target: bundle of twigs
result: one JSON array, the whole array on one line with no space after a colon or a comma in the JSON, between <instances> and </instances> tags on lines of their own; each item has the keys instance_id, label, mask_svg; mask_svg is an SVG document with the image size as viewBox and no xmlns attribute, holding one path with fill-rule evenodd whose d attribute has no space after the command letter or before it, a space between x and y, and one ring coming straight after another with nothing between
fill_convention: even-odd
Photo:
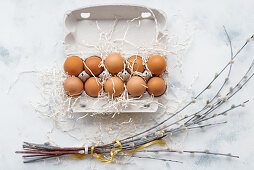
<instances>
[{"instance_id":1,"label":"bundle of twigs","mask_svg":"<svg viewBox=\"0 0 254 170\"><path fill-rule=\"evenodd\" d=\"M223 96L220 94L225 86L229 79L234 61L238 55L251 40L254 39L254 35L252 35L234 55L233 52L230 38L225 30L229 44L230 44L231 57L230 61L226 64L218 74L216 74L209 84L195 96L192 100L179 110L164 120L148 129L127 138L104 145L99 146L73 147L60 147L43 144L36 144L25 142L23 146L24 151L18 151L15 153L24 153L23 158L29 158L24 161L25 163L57 157L74 154L74 158L82 158L87 155L91 155L104 162L112 162L115 156L125 156L129 155L133 157L154 159L166 161L182 162L168 159L161 159L150 157L135 156L131 153L138 152L168 152L191 153L210 154L214 155L238 158L238 156L227 154L210 152L209 150L201 151L181 151L168 149L156 150L139 150L155 143L164 144L162 139L167 136L171 136L184 131L193 129L206 127L225 123L227 122L200 124L212 119L227 114L228 112L243 106L248 102L248 100L236 105L232 105L227 109L218 113L215 113L219 107L223 105L228 101L245 86L248 81L252 78L254 74L253 70L254 60L252 62L249 67L239 81L234 86L230 87L229 91ZM228 73L217 92L213 95L212 99L208 100L201 109L178 120L173 120L173 118L191 105L195 103L198 98L206 91L211 88L212 85L219 76L227 70L228 68Z\"/></svg>"}]
</instances>

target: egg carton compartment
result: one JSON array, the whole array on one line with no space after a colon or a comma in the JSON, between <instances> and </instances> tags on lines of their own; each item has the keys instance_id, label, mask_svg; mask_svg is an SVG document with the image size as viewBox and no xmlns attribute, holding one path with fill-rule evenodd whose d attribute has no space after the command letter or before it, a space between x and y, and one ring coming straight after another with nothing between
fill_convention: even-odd
<instances>
[{"instance_id":1,"label":"egg carton compartment","mask_svg":"<svg viewBox=\"0 0 254 170\"><path fill-rule=\"evenodd\" d=\"M167 19L165 13L159 10L149 8L142 6L118 5L106 5L102 6L95 6L77 9L72 11L68 11L65 16L65 28L64 49L67 56L77 55L84 60L89 57L95 55L100 57L104 60L107 55L111 53L120 53L125 60L134 55L140 55L145 63L150 56L159 54L167 58L167 48L168 44L167 33ZM98 97L98 98L89 97L84 91L82 94L72 107L73 112L91 112L95 113L110 112L156 112L159 106L159 101L160 97L153 97L146 92L140 99L130 97L127 102L116 98L116 101ZM167 79L167 74L164 74L162 78Z\"/></svg>"}]
</instances>

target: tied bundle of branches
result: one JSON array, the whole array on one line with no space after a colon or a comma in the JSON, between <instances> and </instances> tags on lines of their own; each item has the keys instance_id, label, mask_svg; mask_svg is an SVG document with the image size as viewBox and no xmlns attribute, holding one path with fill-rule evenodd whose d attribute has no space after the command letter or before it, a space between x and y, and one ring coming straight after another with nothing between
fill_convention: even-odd
<instances>
[{"instance_id":1,"label":"tied bundle of branches","mask_svg":"<svg viewBox=\"0 0 254 170\"><path fill-rule=\"evenodd\" d=\"M208 150L201 151L173 150L169 149L153 150L144 150L144 148L156 143L163 145L165 142L163 138L170 136L189 130L222 124L226 123L226 121L213 123L200 124L206 122L209 120L214 119L220 116L225 115L229 112L240 107L244 107L248 100L238 104L237 105L233 104L228 108L218 113L218 108L225 104L228 101L246 85L249 80L253 77L254 73L253 69L254 61L253 59L248 68L235 85L229 88L225 95L221 95L222 90L224 89L231 75L231 71L235 60L239 54L254 37L254 34L247 40L235 54L233 52L231 42L227 32L224 28L230 47L230 60L214 77L207 86L195 96L183 107L169 117L146 130L129 137L119 140L115 140L114 142L104 145L96 146L74 147L60 147L43 144L36 144L25 142L23 146L24 151L18 151L15 153L24 153L23 157L27 159L24 160L25 163L68 155L73 155L75 160L76 158L83 159L84 156L91 155L103 162L112 162L116 156L122 157L124 156L128 156L140 158L154 159L182 163L179 161L168 159L162 159L151 157L146 157L134 155L133 153L144 152L170 152L189 153L210 154L218 156L224 156L236 158L240 157L231 154L227 154L211 152ZM226 72L226 76L218 89L213 95L213 97L204 104L201 109L183 117L183 118L176 120L172 118L181 113L191 105L195 104L197 99L201 97L213 84L224 72Z\"/></svg>"}]
</instances>

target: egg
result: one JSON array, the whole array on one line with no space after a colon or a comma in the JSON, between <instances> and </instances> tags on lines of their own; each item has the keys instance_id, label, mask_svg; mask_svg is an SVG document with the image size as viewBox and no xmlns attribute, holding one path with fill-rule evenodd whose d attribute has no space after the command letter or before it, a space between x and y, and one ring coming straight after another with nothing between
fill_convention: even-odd
<instances>
[{"instance_id":1,"label":"egg","mask_svg":"<svg viewBox=\"0 0 254 170\"><path fill-rule=\"evenodd\" d=\"M149 70L150 70L152 74L157 75L159 75L163 73L166 69L166 64L167 66L165 58L159 55L155 55L153 56L152 56L148 59L147 66Z\"/></svg>"},{"instance_id":2,"label":"egg","mask_svg":"<svg viewBox=\"0 0 254 170\"><path fill-rule=\"evenodd\" d=\"M136 71L138 72L142 72L140 73L144 72L145 66L143 63L143 61L141 57L139 56L134 56L130 57L127 61L127 70L130 74Z\"/></svg>"},{"instance_id":3,"label":"egg","mask_svg":"<svg viewBox=\"0 0 254 170\"><path fill-rule=\"evenodd\" d=\"M146 90L146 83L143 78L142 78L138 76L134 76L130 78L127 83L127 89L128 93L133 97L136 97L140 96L144 94Z\"/></svg>"},{"instance_id":4,"label":"egg","mask_svg":"<svg viewBox=\"0 0 254 170\"><path fill-rule=\"evenodd\" d=\"M84 65L86 73L90 75L91 77L93 72L93 75L97 76L98 75L104 70L103 66L101 66L102 59L100 57L96 56L92 56L88 58L87 58L84 63L85 63L85 67Z\"/></svg>"},{"instance_id":5,"label":"egg","mask_svg":"<svg viewBox=\"0 0 254 170\"><path fill-rule=\"evenodd\" d=\"M104 64L106 68L110 73L115 74L116 74L120 72L124 69L124 58L119 54L111 54L107 56L104 62Z\"/></svg>"},{"instance_id":6,"label":"egg","mask_svg":"<svg viewBox=\"0 0 254 170\"><path fill-rule=\"evenodd\" d=\"M67 74L77 76L83 71L84 67L83 61L80 57L76 56L70 56L72 57L68 57L65 61L64 66L64 70Z\"/></svg>"},{"instance_id":7,"label":"egg","mask_svg":"<svg viewBox=\"0 0 254 170\"><path fill-rule=\"evenodd\" d=\"M91 77L85 82L84 87L86 94L92 97L97 97L100 92L101 92L102 88L102 83L100 79L96 77Z\"/></svg>"},{"instance_id":8,"label":"egg","mask_svg":"<svg viewBox=\"0 0 254 170\"><path fill-rule=\"evenodd\" d=\"M77 96L81 94L83 90L83 83L79 78L75 77L69 77L65 80L64 85L64 89L67 95L72 96L72 97Z\"/></svg>"},{"instance_id":9,"label":"egg","mask_svg":"<svg viewBox=\"0 0 254 170\"><path fill-rule=\"evenodd\" d=\"M113 97L117 97L121 95L123 93L124 89L124 84L122 80L118 77L110 77L112 78L108 78L104 84L104 91L111 96L113 95Z\"/></svg>"},{"instance_id":10,"label":"egg","mask_svg":"<svg viewBox=\"0 0 254 170\"><path fill-rule=\"evenodd\" d=\"M150 79L149 80L147 84L148 89L147 90L150 95L154 95L156 97L163 95L165 92L167 87L165 82L164 79L163 79L159 77L153 77Z\"/></svg>"}]
</instances>

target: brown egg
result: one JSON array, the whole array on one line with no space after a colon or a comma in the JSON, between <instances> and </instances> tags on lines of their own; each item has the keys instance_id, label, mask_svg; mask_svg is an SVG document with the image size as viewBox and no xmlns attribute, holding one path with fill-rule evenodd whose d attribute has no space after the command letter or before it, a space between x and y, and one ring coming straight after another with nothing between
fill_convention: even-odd
<instances>
[{"instance_id":1,"label":"brown egg","mask_svg":"<svg viewBox=\"0 0 254 170\"><path fill-rule=\"evenodd\" d=\"M83 90L83 83L79 78L75 77L69 77L65 80L64 85L64 89L67 95L72 96L77 96L81 94Z\"/></svg>"},{"instance_id":2,"label":"brown egg","mask_svg":"<svg viewBox=\"0 0 254 170\"><path fill-rule=\"evenodd\" d=\"M68 57L65 62L64 65L64 69L67 74L77 76L83 71L84 67L83 60L77 56L70 56L72 57Z\"/></svg>"},{"instance_id":3,"label":"brown egg","mask_svg":"<svg viewBox=\"0 0 254 170\"><path fill-rule=\"evenodd\" d=\"M106 68L110 73L115 74L116 74L120 72L124 69L124 58L119 54L111 54L107 56L104 62L104 64Z\"/></svg>"},{"instance_id":4,"label":"brown egg","mask_svg":"<svg viewBox=\"0 0 254 170\"><path fill-rule=\"evenodd\" d=\"M123 93L124 89L124 84L122 80L118 77L110 77L112 78L108 78L104 84L104 91L111 96L113 95L113 97L117 97L121 95Z\"/></svg>"},{"instance_id":5,"label":"brown egg","mask_svg":"<svg viewBox=\"0 0 254 170\"><path fill-rule=\"evenodd\" d=\"M92 97L97 97L99 92L101 92L102 88L102 83L100 79L96 77L92 77L88 79L85 83L84 87L86 94Z\"/></svg>"},{"instance_id":6,"label":"brown egg","mask_svg":"<svg viewBox=\"0 0 254 170\"><path fill-rule=\"evenodd\" d=\"M85 66L84 66L86 73L87 73L91 76L92 76L91 72L96 76L100 74L104 69L102 66L100 66L102 59L100 57L96 56L92 56L88 58L85 61Z\"/></svg>"},{"instance_id":7,"label":"brown egg","mask_svg":"<svg viewBox=\"0 0 254 170\"><path fill-rule=\"evenodd\" d=\"M141 57L139 56L133 56L129 58L127 64L127 70L130 74L135 71L143 73L142 72L144 71L145 67L145 64L144 66L143 61Z\"/></svg>"},{"instance_id":8,"label":"brown egg","mask_svg":"<svg viewBox=\"0 0 254 170\"><path fill-rule=\"evenodd\" d=\"M150 79L149 80L147 84L148 89L147 90L150 95L152 95L152 94L156 97L161 96L165 92L167 87L165 82L162 78L158 77L153 77Z\"/></svg>"},{"instance_id":9,"label":"brown egg","mask_svg":"<svg viewBox=\"0 0 254 170\"><path fill-rule=\"evenodd\" d=\"M148 59L147 66L149 70L150 70L152 74L157 75L159 75L163 73L166 69L166 64L167 66L165 58L159 55L155 55L153 56L152 56Z\"/></svg>"},{"instance_id":10,"label":"brown egg","mask_svg":"<svg viewBox=\"0 0 254 170\"><path fill-rule=\"evenodd\" d=\"M140 96L144 94L146 90L146 83L143 78L142 78L138 76L134 76L130 78L127 83L127 90L130 95L134 97Z\"/></svg>"}]
</instances>

